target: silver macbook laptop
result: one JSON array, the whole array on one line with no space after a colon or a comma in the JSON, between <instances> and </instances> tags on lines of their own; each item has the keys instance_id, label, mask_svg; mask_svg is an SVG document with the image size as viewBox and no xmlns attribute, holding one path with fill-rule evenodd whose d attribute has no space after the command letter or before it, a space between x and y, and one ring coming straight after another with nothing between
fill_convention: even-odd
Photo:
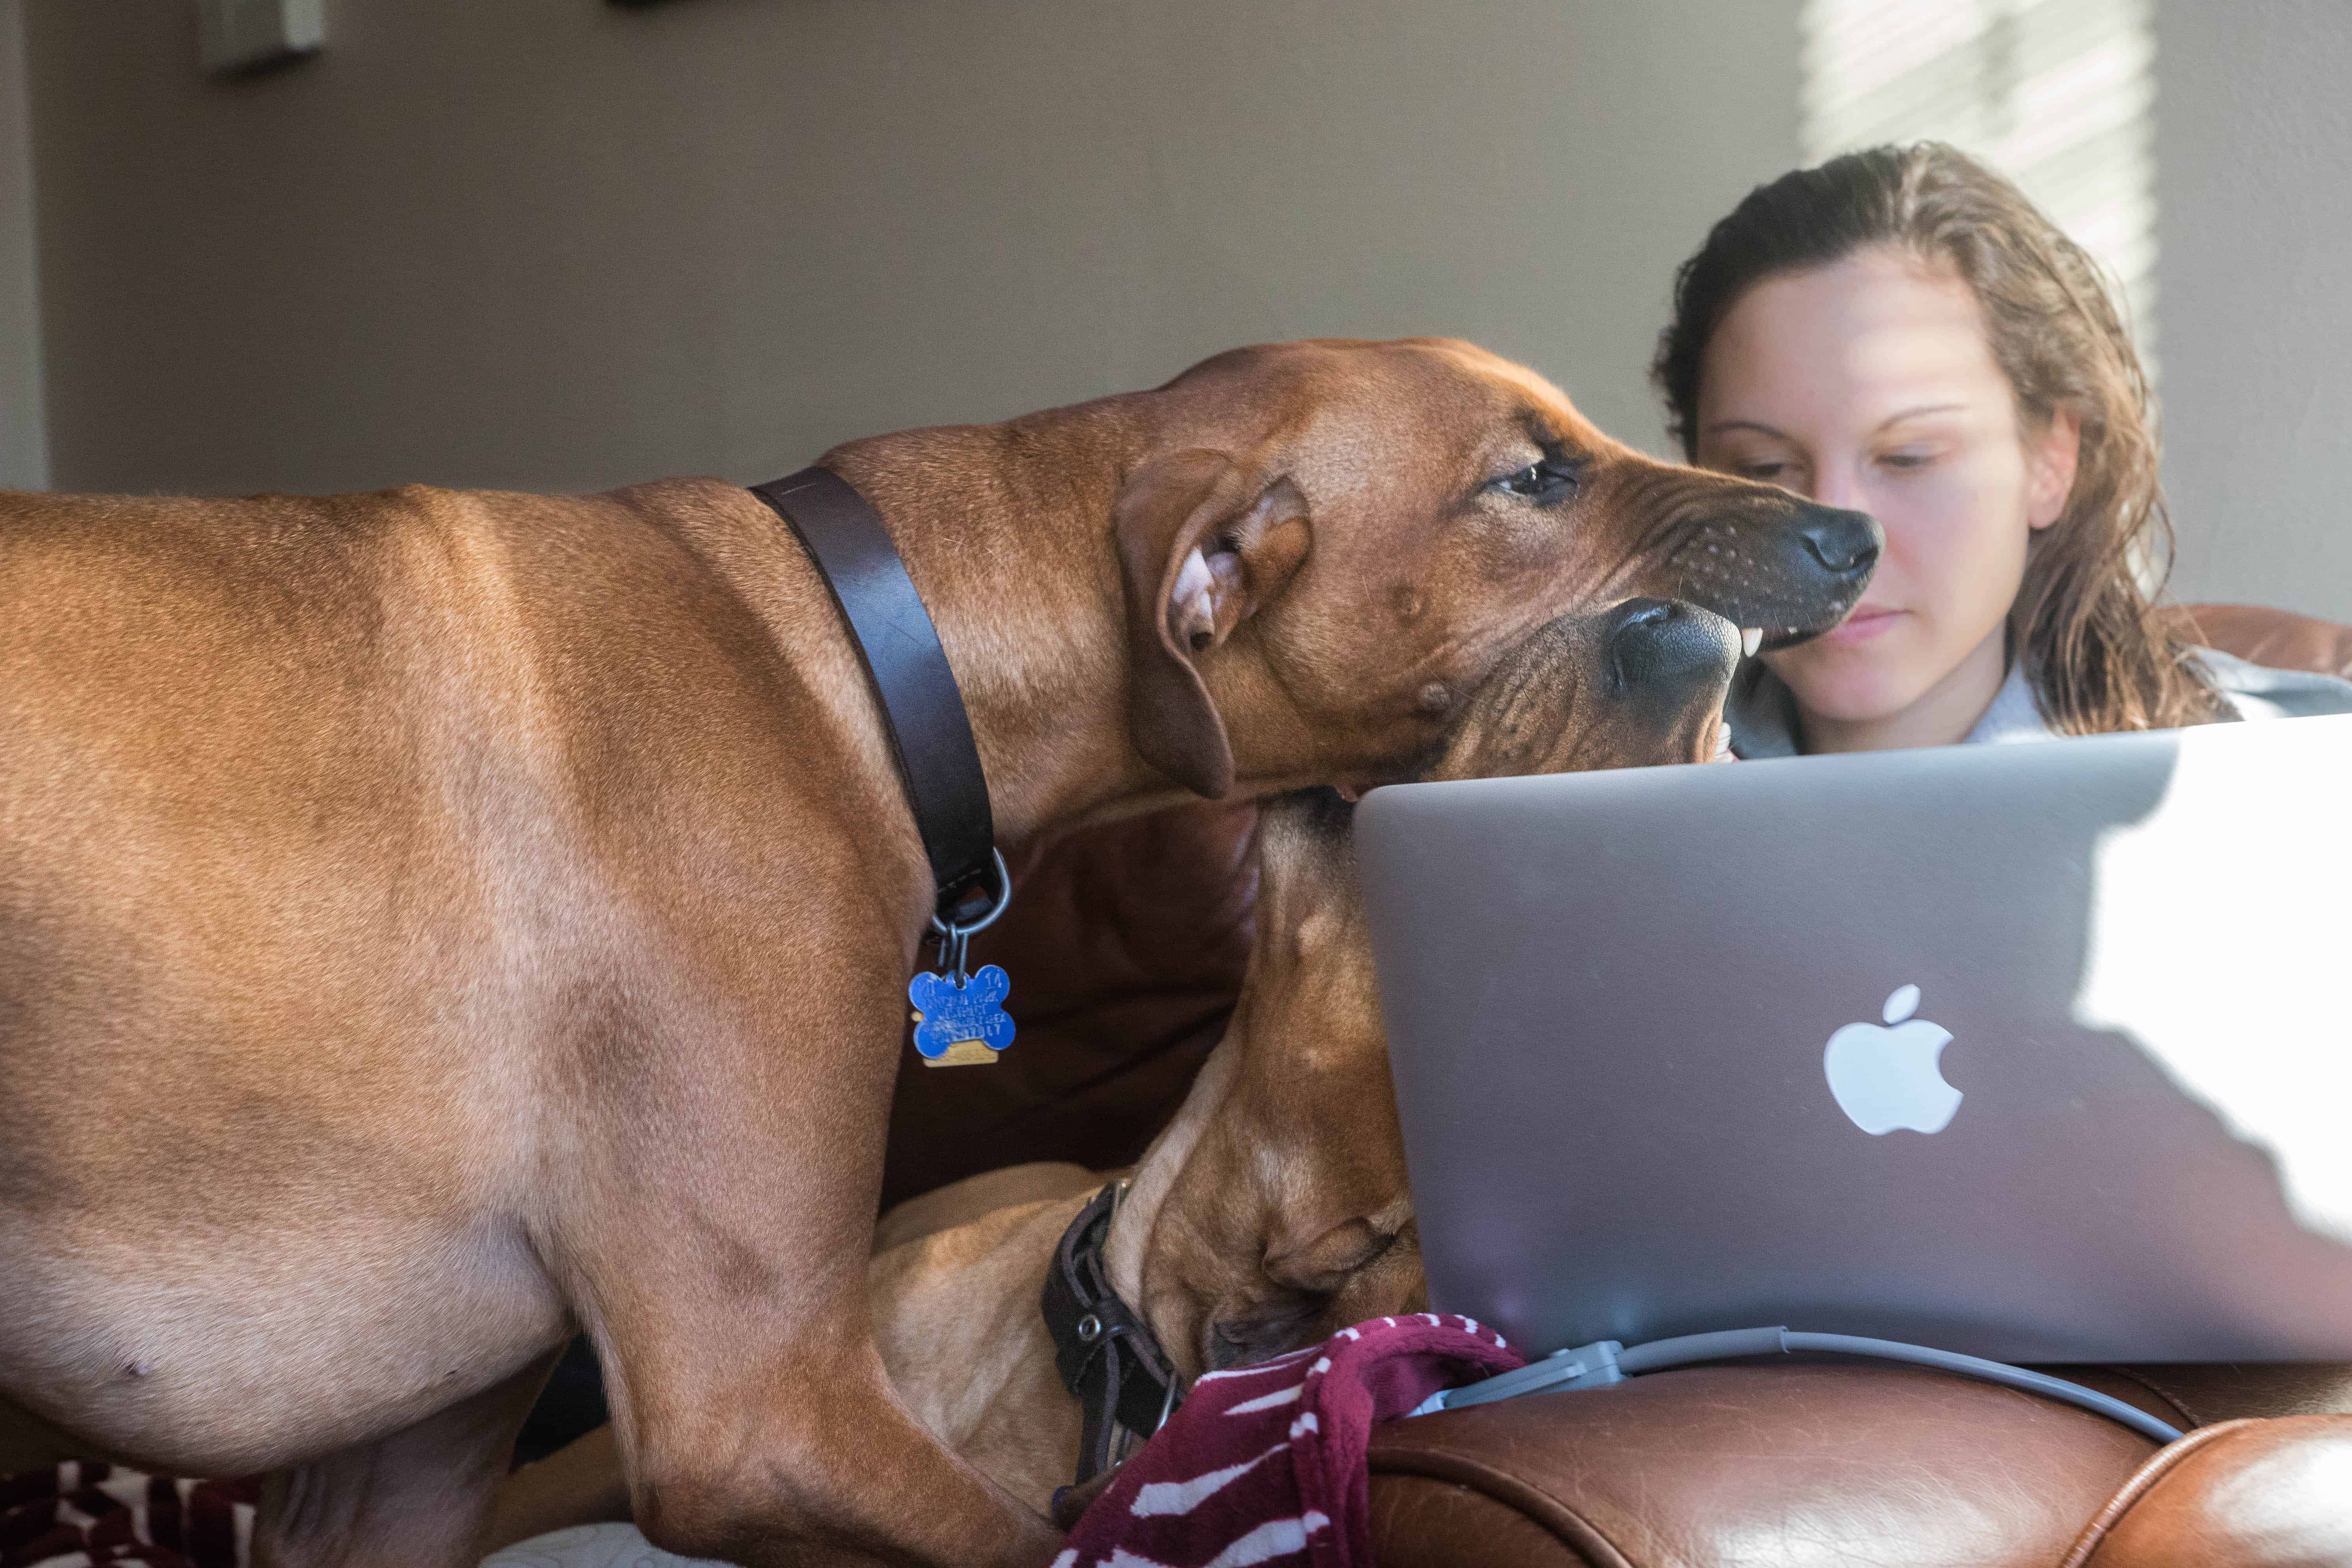
<instances>
[{"instance_id":1,"label":"silver macbook laptop","mask_svg":"<svg viewBox=\"0 0 2352 1568\"><path fill-rule=\"evenodd\" d=\"M1381 788L1360 806L1356 831L1433 1305L1492 1321L1528 1351L1762 1325L1883 1337L2009 1361L2352 1360L2352 716L2051 742Z\"/></svg>"}]
</instances>

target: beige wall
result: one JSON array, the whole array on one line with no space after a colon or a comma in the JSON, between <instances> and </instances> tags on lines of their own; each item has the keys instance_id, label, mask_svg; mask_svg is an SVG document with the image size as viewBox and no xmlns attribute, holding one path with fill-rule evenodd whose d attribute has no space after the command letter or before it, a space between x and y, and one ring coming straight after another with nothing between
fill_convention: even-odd
<instances>
[{"instance_id":1,"label":"beige wall","mask_svg":"<svg viewBox=\"0 0 2352 1568\"><path fill-rule=\"evenodd\" d=\"M2183 598L2273 604L2352 622L2352 5L2344 0L2162 0L2158 11L2158 277L2167 479L2181 543L2175 587Z\"/></svg>"},{"instance_id":2,"label":"beige wall","mask_svg":"<svg viewBox=\"0 0 2352 1568\"><path fill-rule=\"evenodd\" d=\"M641 10L590 0L330 0L327 53L283 73L228 83L201 77L185 0L26 0L37 133L53 459L61 489L361 488L402 480L577 489L680 471L769 478L847 436L917 423L986 418L1162 380L1201 355L1240 342L1307 334L1459 333L1538 363L1617 433L1655 446L1661 424L1642 377L1674 263L1747 186L1789 164L1795 147L1796 0L679 0Z\"/></svg>"},{"instance_id":3,"label":"beige wall","mask_svg":"<svg viewBox=\"0 0 2352 1568\"><path fill-rule=\"evenodd\" d=\"M1484 0L1473 6L1383 0L681 0L639 11L590 0L331 0L328 54L283 73L226 83L201 76L184 0L0 0L0 482L41 483L44 348L50 468L62 488L337 489L403 480L585 489L672 471L766 477L849 435L920 422L987 417L1154 381L1230 342L1307 333L1459 332L1538 363L1613 431L1656 447L1659 424L1641 374L1673 264L1741 191L1793 158L1797 0ZM2352 466L2352 10L2340 0L2159 1L2158 119L2168 474L2181 535L2180 594L2274 603L2352 620L2352 541L2342 475ZM42 333L36 333L27 121L37 144ZM18 4L25 17L32 111L13 89Z\"/></svg>"},{"instance_id":4,"label":"beige wall","mask_svg":"<svg viewBox=\"0 0 2352 1568\"><path fill-rule=\"evenodd\" d=\"M33 161L22 45L20 0L0 0L0 488L44 488L48 480L35 236Z\"/></svg>"}]
</instances>

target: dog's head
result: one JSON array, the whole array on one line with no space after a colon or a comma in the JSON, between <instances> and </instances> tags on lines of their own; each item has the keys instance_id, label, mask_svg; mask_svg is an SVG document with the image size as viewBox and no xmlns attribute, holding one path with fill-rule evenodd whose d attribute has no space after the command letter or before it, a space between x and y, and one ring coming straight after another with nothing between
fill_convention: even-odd
<instances>
[{"instance_id":1,"label":"dog's head","mask_svg":"<svg viewBox=\"0 0 2352 1568\"><path fill-rule=\"evenodd\" d=\"M1189 1374L1282 1352L1366 1318L1416 1308L1423 1285L1351 837L1352 808L1332 790L1313 790L1272 800L1262 816L1257 941L1232 1024L1173 1122L1138 1167L1129 1206L1142 1222L1114 1237L1110 1263L1172 1355ZM1687 605L1637 599L1601 613L1559 617L1521 639L1466 699L1453 731L1423 760L1417 777L1463 778L1705 761L1718 754L1722 706L1741 639L1733 624Z\"/></svg>"},{"instance_id":2,"label":"dog's head","mask_svg":"<svg viewBox=\"0 0 2352 1568\"><path fill-rule=\"evenodd\" d=\"M1412 339L1394 342L1308 342L1238 350L1205 362L1156 392L1110 401L1137 435L1112 517L1127 615L1130 738L1139 754L1172 781L1203 795L1398 779L1448 730L1500 660L1541 624L1643 595L1674 595L1762 633L1766 646L1785 646L1834 626L1862 594L1883 539L1867 516L1819 507L1775 488L1656 462L1601 434L1542 378L1464 342Z\"/></svg>"}]
</instances>

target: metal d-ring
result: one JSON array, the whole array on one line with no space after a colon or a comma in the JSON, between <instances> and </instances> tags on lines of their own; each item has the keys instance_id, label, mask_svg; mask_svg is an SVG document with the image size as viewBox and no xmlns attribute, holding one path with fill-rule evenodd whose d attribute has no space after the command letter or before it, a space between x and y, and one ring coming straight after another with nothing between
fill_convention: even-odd
<instances>
[{"instance_id":1,"label":"metal d-ring","mask_svg":"<svg viewBox=\"0 0 2352 1568\"><path fill-rule=\"evenodd\" d=\"M991 848L998 892L993 905L975 921L957 922L945 920L936 911L930 916L930 928L940 941L941 965L960 988L967 978L966 953L971 937L996 921L1009 903L1012 891L1008 870L1000 849Z\"/></svg>"},{"instance_id":2,"label":"metal d-ring","mask_svg":"<svg viewBox=\"0 0 2352 1568\"><path fill-rule=\"evenodd\" d=\"M951 922L942 920L936 911L931 915L929 923L933 932L952 937L959 935L967 937L991 925L1001 916L1010 900L1011 891L1009 874L1001 851L992 848L992 854L998 888L995 902L982 917L971 922Z\"/></svg>"}]
</instances>

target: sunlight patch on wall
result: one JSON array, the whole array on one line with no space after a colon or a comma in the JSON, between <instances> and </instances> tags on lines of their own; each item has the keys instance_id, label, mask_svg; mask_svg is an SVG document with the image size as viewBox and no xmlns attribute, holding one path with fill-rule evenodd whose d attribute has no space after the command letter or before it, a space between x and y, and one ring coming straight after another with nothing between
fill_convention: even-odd
<instances>
[{"instance_id":1,"label":"sunlight patch on wall","mask_svg":"<svg viewBox=\"0 0 2352 1568\"><path fill-rule=\"evenodd\" d=\"M1808 164L1865 146L1930 139L1948 142L2004 173L2111 273L2151 377L2155 374L2156 212L2154 147L2155 45L2150 0L1803 0L1801 144Z\"/></svg>"}]
</instances>

